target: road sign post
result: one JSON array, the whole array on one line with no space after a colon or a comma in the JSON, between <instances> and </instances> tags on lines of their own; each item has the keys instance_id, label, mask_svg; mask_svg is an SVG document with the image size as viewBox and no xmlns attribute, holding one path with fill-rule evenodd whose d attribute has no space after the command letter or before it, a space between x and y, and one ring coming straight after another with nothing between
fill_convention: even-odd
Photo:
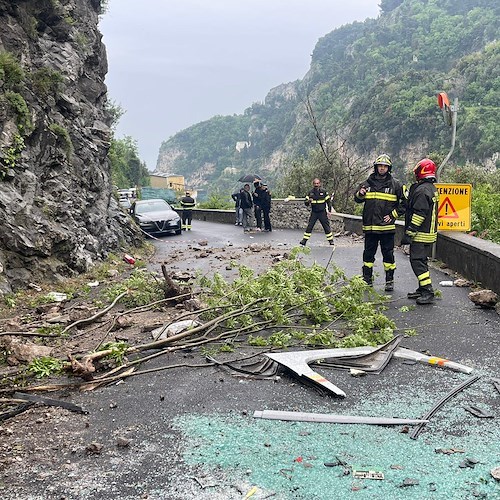
<instances>
[{"instance_id":1,"label":"road sign post","mask_svg":"<svg viewBox=\"0 0 500 500\"><path fill-rule=\"evenodd\" d=\"M451 147L447 155L438 167L436 175L436 179L439 183L441 171L451 156L455 148L458 106L458 98L454 98L454 105L451 107L449 99L445 92L440 92L437 96L438 104L442 111L444 120L447 125L452 127ZM450 210L451 214L451 199L449 204L445 197L444 203L440 198L438 214L438 230L452 230L465 231L470 230L470 198L469 203L468 228L463 227L459 228L453 223L457 223L457 221L451 221L447 220L449 216L447 211ZM435 258L436 252L436 243L434 243L432 247L432 258ZM445 213L442 215L440 214L444 206ZM460 218L460 225L462 225L463 220ZM454 216L456 212L454 208L453 212ZM470 194L471 189L469 189Z\"/></svg>"},{"instance_id":2,"label":"road sign post","mask_svg":"<svg viewBox=\"0 0 500 500\"><path fill-rule=\"evenodd\" d=\"M445 158L441 163L438 168L436 177L439 182L440 176L442 170L454 151L456 139L457 115L459 107L458 104L458 98L455 98L453 106L450 105L448 97L445 92L438 93L438 106L442 109L444 120L446 124L452 127L452 131L451 146L450 150Z\"/></svg>"}]
</instances>

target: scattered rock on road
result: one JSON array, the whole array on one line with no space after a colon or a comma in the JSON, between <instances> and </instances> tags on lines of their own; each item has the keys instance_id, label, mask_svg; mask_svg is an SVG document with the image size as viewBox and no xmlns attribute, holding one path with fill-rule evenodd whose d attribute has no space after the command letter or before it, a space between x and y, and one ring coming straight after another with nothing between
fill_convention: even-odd
<instances>
[{"instance_id":1,"label":"scattered rock on road","mask_svg":"<svg viewBox=\"0 0 500 500\"><path fill-rule=\"evenodd\" d=\"M481 290L469 293L468 297L473 303L483 308L494 308L498 301L498 295L491 290L487 289Z\"/></svg>"}]
</instances>

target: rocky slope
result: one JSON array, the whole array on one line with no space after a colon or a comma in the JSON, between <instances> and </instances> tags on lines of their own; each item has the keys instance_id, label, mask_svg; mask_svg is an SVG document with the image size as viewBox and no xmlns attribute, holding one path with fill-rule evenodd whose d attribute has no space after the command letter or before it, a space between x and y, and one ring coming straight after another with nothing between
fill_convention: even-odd
<instances>
[{"instance_id":1,"label":"rocky slope","mask_svg":"<svg viewBox=\"0 0 500 500\"><path fill-rule=\"evenodd\" d=\"M140 237L114 199L107 156L111 135L106 109L106 88L104 80L107 69L106 53L98 27L98 18L101 8L101 0L0 0L0 295L28 286L30 282L41 280L56 281L89 268L92 264L125 245L138 241Z\"/></svg>"}]
</instances>

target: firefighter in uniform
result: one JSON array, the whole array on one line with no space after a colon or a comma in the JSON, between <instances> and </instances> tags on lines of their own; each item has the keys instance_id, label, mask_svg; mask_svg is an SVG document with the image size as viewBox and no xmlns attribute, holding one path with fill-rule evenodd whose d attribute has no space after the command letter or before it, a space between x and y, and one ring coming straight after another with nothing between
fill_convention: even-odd
<instances>
[{"instance_id":1,"label":"firefighter in uniform","mask_svg":"<svg viewBox=\"0 0 500 500\"><path fill-rule=\"evenodd\" d=\"M379 243L381 249L385 274L385 291L392 291L394 287L394 274L396 267L394 255L394 248L396 227L395 222L396 218L404 214L404 186L391 175L392 163L390 156L382 153L373 163L374 171L358 188L354 196L355 203L364 203L362 219L364 236L364 245L362 275L365 282L371 286L373 282L373 268Z\"/></svg>"},{"instance_id":2,"label":"firefighter in uniform","mask_svg":"<svg viewBox=\"0 0 500 500\"><path fill-rule=\"evenodd\" d=\"M303 239L300 241L300 245L305 246L310 238L316 221L319 220L324 230L327 240L330 245L334 245L333 237L327 212L327 208L330 213L332 209L331 197L321 186L321 182L317 177L313 181L313 189L308 194L305 199L305 206L311 206L311 211L307 227L303 235Z\"/></svg>"},{"instance_id":3,"label":"firefighter in uniform","mask_svg":"<svg viewBox=\"0 0 500 500\"><path fill-rule=\"evenodd\" d=\"M187 230L191 230L192 214L192 210L195 206L195 200L190 196L190 192L186 191L185 196L180 200L180 204L182 209L182 229Z\"/></svg>"},{"instance_id":4,"label":"firefighter in uniform","mask_svg":"<svg viewBox=\"0 0 500 500\"><path fill-rule=\"evenodd\" d=\"M407 208L405 218L405 235L406 241L410 240L410 261L412 269L418 280L418 287L416 291L408 293L407 298L416 299L416 303L420 305L430 304L434 303L434 293L427 261L433 245L437 239L438 205L439 194L434 184L436 180L436 164L431 160L425 157L416 166L413 171L415 175L416 181L410 188L408 195Z\"/></svg>"}]
</instances>

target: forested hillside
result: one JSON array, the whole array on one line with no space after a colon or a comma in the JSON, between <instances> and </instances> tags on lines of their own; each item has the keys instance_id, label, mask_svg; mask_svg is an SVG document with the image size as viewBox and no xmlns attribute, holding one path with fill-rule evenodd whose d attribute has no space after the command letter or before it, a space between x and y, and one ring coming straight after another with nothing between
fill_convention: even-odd
<instances>
[{"instance_id":1,"label":"forested hillside","mask_svg":"<svg viewBox=\"0 0 500 500\"><path fill-rule=\"evenodd\" d=\"M429 154L444 157L450 148L450 129L444 123L436 101L436 93L446 91L451 99L459 98L457 146L451 161L457 165L471 163L491 168L500 166L500 53L499 2L494 0L382 0L379 18L342 26L321 38L314 49L309 72L300 80L271 89L264 103L254 103L240 115L217 117L186 129L163 143L160 150L157 171L181 173L196 187L231 187L242 172L255 171L276 182L289 165L302 156L307 158L309 151L321 141L332 146L341 144L349 158L356 158L366 165L379 150L390 153L399 169ZM237 141L248 141L248 147L239 152L235 148Z\"/></svg>"}]
</instances>

